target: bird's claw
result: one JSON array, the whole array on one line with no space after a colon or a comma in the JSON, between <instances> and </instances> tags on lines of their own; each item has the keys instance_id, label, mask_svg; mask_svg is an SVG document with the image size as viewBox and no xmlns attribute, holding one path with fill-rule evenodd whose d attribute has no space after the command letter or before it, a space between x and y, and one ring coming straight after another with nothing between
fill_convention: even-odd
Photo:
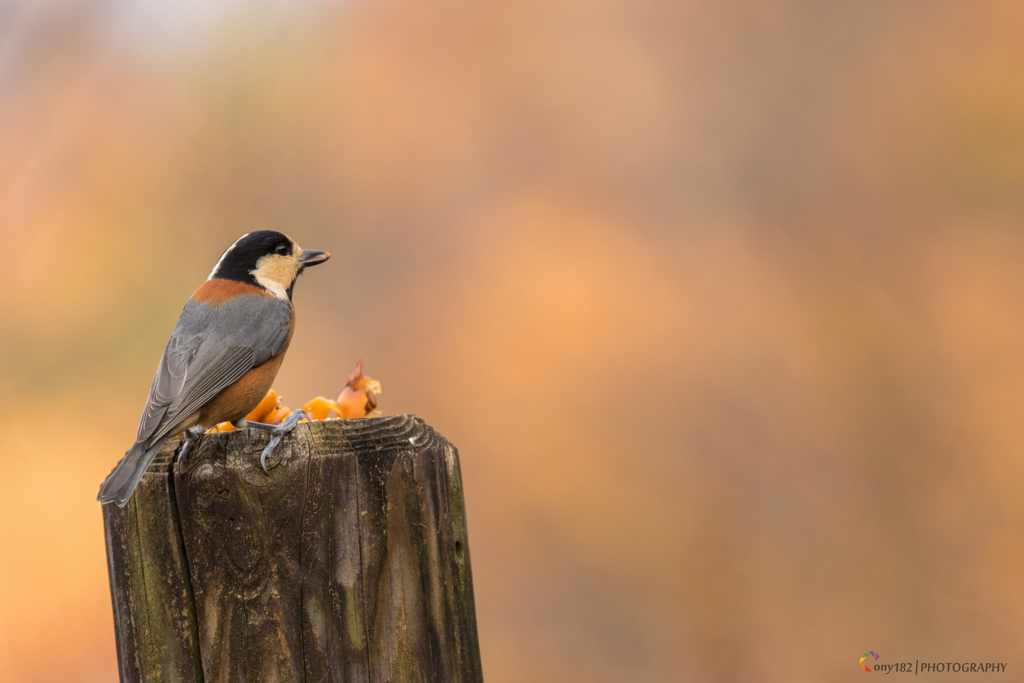
<instances>
[{"instance_id":1,"label":"bird's claw","mask_svg":"<svg viewBox=\"0 0 1024 683\"><path fill-rule=\"evenodd\" d=\"M176 464L180 467L184 461L188 452L192 446L204 432L204 430L201 426L186 430L183 434L183 443L176 460Z\"/></svg>"},{"instance_id":2,"label":"bird's claw","mask_svg":"<svg viewBox=\"0 0 1024 683\"><path fill-rule=\"evenodd\" d=\"M302 418L312 422L312 418L302 410L298 409L287 418L282 424L270 427L272 438L261 454L260 459L260 464L265 473L269 474L266 464L267 459L285 435L291 432L297 425ZM249 426L255 426L260 423L249 422Z\"/></svg>"}]
</instances>

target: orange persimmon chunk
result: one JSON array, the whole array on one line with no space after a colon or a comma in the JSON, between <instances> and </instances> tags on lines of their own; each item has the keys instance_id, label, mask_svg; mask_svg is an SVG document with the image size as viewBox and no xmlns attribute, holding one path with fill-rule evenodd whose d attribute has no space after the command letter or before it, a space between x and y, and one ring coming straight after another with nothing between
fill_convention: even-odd
<instances>
[{"instance_id":1,"label":"orange persimmon chunk","mask_svg":"<svg viewBox=\"0 0 1024 683\"><path fill-rule=\"evenodd\" d=\"M246 416L246 420L257 422L262 422L264 418L280 405L280 400L278 394L272 388L256 407Z\"/></svg>"},{"instance_id":2,"label":"orange persimmon chunk","mask_svg":"<svg viewBox=\"0 0 1024 683\"><path fill-rule=\"evenodd\" d=\"M331 411L338 413L337 404L333 401L320 396L313 399L302 406L302 410L306 412L313 420L324 420L330 415Z\"/></svg>"},{"instance_id":3,"label":"orange persimmon chunk","mask_svg":"<svg viewBox=\"0 0 1024 683\"><path fill-rule=\"evenodd\" d=\"M266 424L277 425L281 424L286 418L292 414L292 411L287 407L278 407L270 412L263 420Z\"/></svg>"},{"instance_id":4,"label":"orange persimmon chunk","mask_svg":"<svg viewBox=\"0 0 1024 683\"><path fill-rule=\"evenodd\" d=\"M360 360L350 376L348 382L336 401L319 396L303 405L302 409L315 421L320 421L330 418L332 413L342 419L360 418L375 412L377 404L377 397L381 392L380 382L362 374L362 361ZM271 389L255 408L246 416L245 420L274 425L279 425L292 414L291 408L282 405L281 397ZM206 433L226 432L235 430L234 424L224 422L211 429Z\"/></svg>"},{"instance_id":5,"label":"orange persimmon chunk","mask_svg":"<svg viewBox=\"0 0 1024 683\"><path fill-rule=\"evenodd\" d=\"M376 408L377 402L376 397L382 392L380 383L362 374L362 361L360 360L353 371L345 387L339 396L337 402L337 414L344 419L358 418L369 414Z\"/></svg>"}]
</instances>

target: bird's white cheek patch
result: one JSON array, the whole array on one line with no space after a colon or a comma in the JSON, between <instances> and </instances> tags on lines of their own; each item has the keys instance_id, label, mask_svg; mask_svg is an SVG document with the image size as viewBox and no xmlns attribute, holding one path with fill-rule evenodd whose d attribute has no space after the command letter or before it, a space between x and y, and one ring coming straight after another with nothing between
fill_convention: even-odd
<instances>
[{"instance_id":1,"label":"bird's white cheek patch","mask_svg":"<svg viewBox=\"0 0 1024 683\"><path fill-rule=\"evenodd\" d=\"M258 271L253 271L255 278L258 283L269 291L277 298L284 300L288 299L286 289L276 282L267 278L263 277L256 272Z\"/></svg>"}]
</instances>

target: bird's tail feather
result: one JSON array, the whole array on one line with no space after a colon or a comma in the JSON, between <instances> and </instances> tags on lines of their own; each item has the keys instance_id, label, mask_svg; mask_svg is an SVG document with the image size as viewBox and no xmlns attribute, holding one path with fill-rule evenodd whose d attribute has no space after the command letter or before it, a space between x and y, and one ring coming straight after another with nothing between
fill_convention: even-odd
<instances>
[{"instance_id":1,"label":"bird's tail feather","mask_svg":"<svg viewBox=\"0 0 1024 683\"><path fill-rule=\"evenodd\" d=\"M142 442L137 442L126 454L103 483L100 488L97 500L102 503L114 502L120 507L124 507L141 479L144 473L166 439L161 439L147 450Z\"/></svg>"}]
</instances>

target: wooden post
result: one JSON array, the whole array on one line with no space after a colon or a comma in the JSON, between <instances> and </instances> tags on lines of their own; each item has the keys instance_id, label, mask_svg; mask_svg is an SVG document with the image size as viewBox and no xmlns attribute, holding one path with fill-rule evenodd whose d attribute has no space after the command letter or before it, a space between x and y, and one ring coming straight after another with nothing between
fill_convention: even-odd
<instances>
[{"instance_id":1,"label":"wooden post","mask_svg":"<svg viewBox=\"0 0 1024 683\"><path fill-rule=\"evenodd\" d=\"M194 446L180 472L174 462L181 440L168 441L125 508L103 506L121 683L152 681L209 683L264 682L482 682L461 478L456 449L419 419L408 415L303 424L281 442L268 461L269 476L259 467L259 457L269 434L253 429L205 436Z\"/></svg>"}]
</instances>

